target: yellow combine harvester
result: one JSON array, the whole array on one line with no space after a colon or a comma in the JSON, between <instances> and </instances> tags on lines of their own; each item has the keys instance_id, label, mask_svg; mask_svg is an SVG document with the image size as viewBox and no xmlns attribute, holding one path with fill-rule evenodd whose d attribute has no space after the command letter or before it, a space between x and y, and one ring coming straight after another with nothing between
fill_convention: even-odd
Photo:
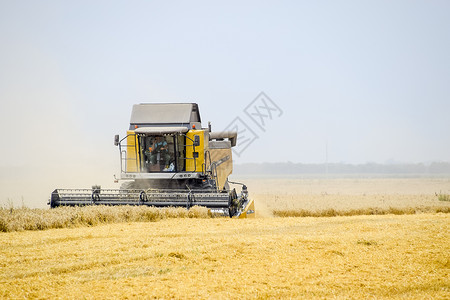
<instances>
[{"instance_id":1,"label":"yellow combine harvester","mask_svg":"<svg viewBox=\"0 0 450 300\"><path fill-rule=\"evenodd\" d=\"M121 166L121 172L119 180L123 181L120 189L108 190L95 186L91 189L54 189L49 203L51 207L87 205L143 205L161 207L173 206L190 208L195 205L205 206L213 210L218 210L232 217L246 218L255 216L254 201L248 198L247 188L244 184L228 181L228 177L232 172L232 149L236 144L237 132L212 132L210 123L207 128L202 128L198 105L194 103L182 103L178 104L138 104L133 106L129 130L126 136L121 139L115 135L115 145L119 147ZM235 188L230 188L230 185L242 185L241 193L237 193Z\"/></svg>"}]
</instances>

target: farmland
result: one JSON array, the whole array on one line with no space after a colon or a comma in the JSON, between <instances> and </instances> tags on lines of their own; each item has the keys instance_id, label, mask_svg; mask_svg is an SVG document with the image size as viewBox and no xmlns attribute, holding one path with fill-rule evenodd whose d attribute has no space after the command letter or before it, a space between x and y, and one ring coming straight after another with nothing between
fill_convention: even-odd
<instances>
[{"instance_id":1,"label":"farmland","mask_svg":"<svg viewBox=\"0 0 450 300\"><path fill-rule=\"evenodd\" d=\"M334 297L357 298L373 296L379 298L403 297L450 298L450 241L449 230L450 218L448 214L423 215L319 218L277 218L245 220L215 219L169 219L151 223L127 223L67 229L5 233L1 235L0 289L2 298L95 298L116 297L201 298Z\"/></svg>"},{"instance_id":2,"label":"farmland","mask_svg":"<svg viewBox=\"0 0 450 300\"><path fill-rule=\"evenodd\" d=\"M389 179L369 180L339 179L333 180L275 179L273 186L261 179L248 182L251 194L257 202L258 218L243 220L224 218L212 218L205 214L190 215L179 210L177 214L166 212L163 217L151 218L144 222L134 219L107 224L102 223L80 224L67 228L0 233L0 297L5 298L234 298L423 298L446 299L450 298L450 214L419 211L415 214L308 218L274 217L269 212L277 206L286 209L307 209L311 210L365 208L450 207L448 202L438 200L434 192L448 193L448 179Z\"/></svg>"},{"instance_id":3,"label":"farmland","mask_svg":"<svg viewBox=\"0 0 450 300\"><path fill-rule=\"evenodd\" d=\"M260 216L271 216L274 210L285 210L300 209L310 211L320 211L330 209L343 210L375 208L386 209L392 208L401 209L414 209L427 211L431 208L442 207L450 207L450 202L439 201L436 193L450 194L450 178L327 178L313 178L285 177L271 178L265 177L255 178L250 177L241 179L248 185L252 197L257 201L257 208Z\"/></svg>"}]
</instances>

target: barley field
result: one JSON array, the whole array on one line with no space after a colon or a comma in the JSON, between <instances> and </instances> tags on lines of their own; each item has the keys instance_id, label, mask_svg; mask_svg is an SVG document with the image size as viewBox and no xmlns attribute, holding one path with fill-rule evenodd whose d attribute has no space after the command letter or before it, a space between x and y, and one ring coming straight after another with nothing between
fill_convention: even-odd
<instances>
[{"instance_id":1,"label":"barley field","mask_svg":"<svg viewBox=\"0 0 450 300\"><path fill-rule=\"evenodd\" d=\"M449 179L345 179L260 178L246 180L251 196L256 201L257 219L232 219L214 216L202 207L188 211L181 209L158 209L142 207L103 207L61 208L53 210L39 210L8 208L0 209L0 218L5 232L0 232L0 298L5 299L84 299L112 298L119 299L147 298L168 299L257 299L302 298L315 299L331 298L350 299L372 298L381 299L450 299L450 202L439 195L449 195ZM327 217L327 212L376 211L379 215L346 215L332 214ZM288 214L274 214L274 211L295 213L290 218Z\"/></svg>"}]
</instances>

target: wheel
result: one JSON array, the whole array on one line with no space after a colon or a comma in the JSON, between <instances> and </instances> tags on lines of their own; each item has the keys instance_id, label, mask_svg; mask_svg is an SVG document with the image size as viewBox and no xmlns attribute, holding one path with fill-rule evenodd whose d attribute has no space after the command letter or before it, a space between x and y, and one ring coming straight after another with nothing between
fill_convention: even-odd
<instances>
[{"instance_id":1,"label":"wheel","mask_svg":"<svg viewBox=\"0 0 450 300\"><path fill-rule=\"evenodd\" d=\"M237 194L235 189L233 189L233 190L229 192L229 201L228 205L229 213L230 218L231 218L237 213L238 209L238 207Z\"/></svg>"}]
</instances>

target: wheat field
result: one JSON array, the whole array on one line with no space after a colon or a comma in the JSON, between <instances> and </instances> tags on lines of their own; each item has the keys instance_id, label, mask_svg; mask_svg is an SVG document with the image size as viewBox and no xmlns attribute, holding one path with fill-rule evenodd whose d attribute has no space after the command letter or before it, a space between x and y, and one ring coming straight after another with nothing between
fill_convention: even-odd
<instances>
[{"instance_id":1,"label":"wheat field","mask_svg":"<svg viewBox=\"0 0 450 300\"><path fill-rule=\"evenodd\" d=\"M442 209L448 213L449 201L440 201L436 193L450 194L449 179L304 179L300 178L276 179L258 179L244 181L249 185L250 196L256 201L257 219L213 218L203 207L194 210L115 207L69 208L46 211L24 209L13 219L14 210L3 209L3 226L8 232L0 232L0 297L4 299L38 299L59 298L63 299L132 298L185 299L227 299L332 298L358 299L365 298L450 299L450 214L436 212ZM374 207L386 213L382 215L315 217L273 217L273 210L301 212L367 210ZM397 215L397 211L411 211L415 214Z\"/></svg>"},{"instance_id":2,"label":"wheat field","mask_svg":"<svg viewBox=\"0 0 450 300\"><path fill-rule=\"evenodd\" d=\"M63 228L69 228L85 226L94 226L111 223L136 222L155 222L163 219L172 218L209 218L214 217L210 210L205 207L194 206L188 209L181 207L168 207L160 208L144 206L111 206L97 205L99 206L67 207L60 207L52 209L30 209L25 207L17 208L12 207L8 208L0 208L0 232L8 232L28 230L41 230Z\"/></svg>"},{"instance_id":3,"label":"wheat field","mask_svg":"<svg viewBox=\"0 0 450 300\"><path fill-rule=\"evenodd\" d=\"M450 195L450 178L374 178L319 178L283 177L264 177L240 178L240 181L247 183L250 195L255 201L259 216L270 217L274 210L304 210L312 212L321 211L332 209L340 211L345 211L357 209L376 209L387 210L392 208L403 210L414 209L419 212L435 211L435 208L450 208L450 202L439 201L436 194L440 193Z\"/></svg>"},{"instance_id":4,"label":"wheat field","mask_svg":"<svg viewBox=\"0 0 450 300\"><path fill-rule=\"evenodd\" d=\"M209 299L226 298L241 299L292 298L417 298L449 299L450 295L450 236L449 232L450 216L446 214L399 215L320 218L265 218L242 220L224 218L204 219L165 219L158 222L136 222L86 227L4 233L0 233L0 298L58 298L77 299L120 298L182 298Z\"/></svg>"}]
</instances>

